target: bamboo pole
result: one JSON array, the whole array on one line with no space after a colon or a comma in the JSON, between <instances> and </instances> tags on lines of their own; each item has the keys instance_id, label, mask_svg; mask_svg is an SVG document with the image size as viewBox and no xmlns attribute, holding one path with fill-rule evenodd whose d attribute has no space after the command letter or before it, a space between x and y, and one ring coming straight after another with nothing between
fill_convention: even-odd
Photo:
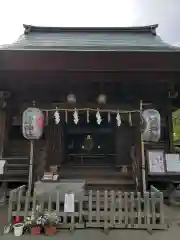
<instances>
[{"instance_id":1,"label":"bamboo pole","mask_svg":"<svg viewBox=\"0 0 180 240\"><path fill-rule=\"evenodd\" d=\"M143 195L146 191L146 175L145 162L144 147L144 143L143 139L142 130L140 135L141 141L141 160L142 176L142 185ZM143 102L144 101L140 100L140 114L142 114L143 108Z\"/></svg>"},{"instance_id":2,"label":"bamboo pole","mask_svg":"<svg viewBox=\"0 0 180 240\"><path fill-rule=\"evenodd\" d=\"M6 124L6 115L5 111L1 109L0 112L0 116L1 120L0 118L1 124L1 134L0 145L1 143L0 150L0 159L4 158L3 157L4 151L4 142L5 138Z\"/></svg>"},{"instance_id":3,"label":"bamboo pole","mask_svg":"<svg viewBox=\"0 0 180 240\"><path fill-rule=\"evenodd\" d=\"M30 193L32 189L33 172L33 167L34 153L34 140L31 140L30 143L30 157L29 172L28 187L28 192Z\"/></svg>"}]
</instances>

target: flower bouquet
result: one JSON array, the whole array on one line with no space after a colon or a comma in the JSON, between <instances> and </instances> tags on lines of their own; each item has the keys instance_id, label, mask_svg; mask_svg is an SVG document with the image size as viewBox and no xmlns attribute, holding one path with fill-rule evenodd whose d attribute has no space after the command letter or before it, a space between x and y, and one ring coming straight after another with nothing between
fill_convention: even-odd
<instances>
[{"instance_id":1,"label":"flower bouquet","mask_svg":"<svg viewBox=\"0 0 180 240\"><path fill-rule=\"evenodd\" d=\"M42 231L42 227L40 223L39 225L36 221L32 221L30 226L30 230L32 235L40 235Z\"/></svg>"},{"instance_id":2,"label":"flower bouquet","mask_svg":"<svg viewBox=\"0 0 180 240\"><path fill-rule=\"evenodd\" d=\"M29 225L30 226L30 230L32 235L40 235L43 229L44 225L47 220L47 217L42 214L43 215L39 214L36 217L32 215L31 218Z\"/></svg>"},{"instance_id":3,"label":"flower bouquet","mask_svg":"<svg viewBox=\"0 0 180 240\"><path fill-rule=\"evenodd\" d=\"M45 235L51 236L56 234L57 230L57 225L60 223L61 219L57 216L56 212L52 212L52 213L45 214L45 215L47 218L47 220L44 225L44 229Z\"/></svg>"},{"instance_id":4,"label":"flower bouquet","mask_svg":"<svg viewBox=\"0 0 180 240\"><path fill-rule=\"evenodd\" d=\"M4 226L4 234L10 234L8 233L12 232L13 228L13 224L10 222Z\"/></svg>"}]
</instances>

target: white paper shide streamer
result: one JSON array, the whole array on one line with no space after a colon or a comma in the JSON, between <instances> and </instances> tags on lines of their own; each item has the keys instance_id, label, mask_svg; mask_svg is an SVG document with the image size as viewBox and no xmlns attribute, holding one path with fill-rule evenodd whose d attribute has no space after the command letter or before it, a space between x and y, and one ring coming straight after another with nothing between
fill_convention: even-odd
<instances>
[{"instance_id":1,"label":"white paper shide streamer","mask_svg":"<svg viewBox=\"0 0 180 240\"><path fill-rule=\"evenodd\" d=\"M108 123L112 122L111 121L111 115L109 111L108 113Z\"/></svg>"},{"instance_id":2,"label":"white paper shide streamer","mask_svg":"<svg viewBox=\"0 0 180 240\"><path fill-rule=\"evenodd\" d=\"M116 116L117 124L118 127L122 126L121 125L121 117L119 113L119 111Z\"/></svg>"},{"instance_id":3,"label":"white paper shide streamer","mask_svg":"<svg viewBox=\"0 0 180 240\"><path fill-rule=\"evenodd\" d=\"M115 109L109 109L89 108L83 108L75 109L77 108L69 109L61 109L56 107L55 109L42 109L42 111L47 112L47 118L48 116L48 112L54 112L55 123L58 124L61 120L60 112L63 112L63 117L65 114L65 123L69 123L68 122L69 113L73 114L71 115L73 119L74 124L78 124L80 120L81 112L82 112L86 114L86 122L89 123L91 122L91 114L94 115L92 114L96 113L96 121L99 126L104 120L104 118L102 118L102 112L103 114L106 113L107 115L107 122L110 123L114 118L115 115L116 117L116 123L119 128L122 124L122 115L124 114L128 115L128 120L129 126L133 127L132 114L136 112L140 113L140 110L131 110L131 111Z\"/></svg>"},{"instance_id":4,"label":"white paper shide streamer","mask_svg":"<svg viewBox=\"0 0 180 240\"><path fill-rule=\"evenodd\" d=\"M57 124L59 124L60 120L60 115L58 111L56 110L54 114L55 122Z\"/></svg>"},{"instance_id":5,"label":"white paper shide streamer","mask_svg":"<svg viewBox=\"0 0 180 240\"><path fill-rule=\"evenodd\" d=\"M102 120L99 110L97 110L96 117L98 126L99 125L100 125L102 121Z\"/></svg>"},{"instance_id":6,"label":"white paper shide streamer","mask_svg":"<svg viewBox=\"0 0 180 240\"><path fill-rule=\"evenodd\" d=\"M129 115L129 125L132 126L132 117L130 112Z\"/></svg>"},{"instance_id":7,"label":"white paper shide streamer","mask_svg":"<svg viewBox=\"0 0 180 240\"><path fill-rule=\"evenodd\" d=\"M87 123L91 122L90 121L89 116L89 108L86 113L87 115Z\"/></svg>"},{"instance_id":8,"label":"white paper shide streamer","mask_svg":"<svg viewBox=\"0 0 180 240\"><path fill-rule=\"evenodd\" d=\"M73 115L74 119L74 123L77 124L78 124L79 120L79 116L77 111L76 108Z\"/></svg>"}]
</instances>

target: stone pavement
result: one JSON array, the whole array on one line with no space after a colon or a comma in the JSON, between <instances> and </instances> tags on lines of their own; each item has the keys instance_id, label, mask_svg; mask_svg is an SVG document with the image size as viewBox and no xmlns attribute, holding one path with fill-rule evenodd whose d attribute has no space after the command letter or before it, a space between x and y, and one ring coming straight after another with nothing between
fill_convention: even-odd
<instances>
[{"instance_id":1,"label":"stone pavement","mask_svg":"<svg viewBox=\"0 0 180 240\"><path fill-rule=\"evenodd\" d=\"M142 239L144 240L148 240L152 239L157 240L176 240L179 238L180 234L180 226L176 223L180 222L180 209L175 209L167 207L165 207L165 211L166 213L174 223L172 225L167 231L155 231L151 234L147 233L146 231L138 230L112 230L108 233L110 234L105 234L102 230L98 229L98 230L91 229L81 230L76 230L72 233L66 230L61 230L56 236L52 237L41 236L35 237L39 240L47 238L51 239L76 240L85 240L83 239L90 240L97 240L95 239L102 240L107 240L105 239L112 240L117 240L121 239L126 240L131 240L129 239L138 240ZM4 236L0 236L0 240L12 240L16 239L29 240L36 239L34 237L29 235L25 235L21 237L15 237L12 235L6 235ZM7 210L4 206L4 208L0 208L0 225L2 231L3 227L7 220Z\"/></svg>"},{"instance_id":2,"label":"stone pavement","mask_svg":"<svg viewBox=\"0 0 180 240\"><path fill-rule=\"evenodd\" d=\"M39 240L47 238L51 239L76 240L85 240L83 239L90 240L95 239L102 240L107 240L105 239L112 240L121 240L119 239L128 240L132 239L135 240L141 240L139 239L148 240L152 239L157 240L169 240L169 239L173 240L177 240L180 234L180 227L176 226L172 226L168 231L159 231L155 232L151 235L149 234L145 231L141 231L137 230L138 231L132 230L113 230L108 233L110 234L105 234L103 231L99 230L77 230L73 233L71 233L67 231L62 230L57 236L51 237L40 236L36 237L25 235L21 237L15 237L12 235L8 235L0 237L1 240L10 240L19 239L26 240L39 239Z\"/></svg>"}]
</instances>

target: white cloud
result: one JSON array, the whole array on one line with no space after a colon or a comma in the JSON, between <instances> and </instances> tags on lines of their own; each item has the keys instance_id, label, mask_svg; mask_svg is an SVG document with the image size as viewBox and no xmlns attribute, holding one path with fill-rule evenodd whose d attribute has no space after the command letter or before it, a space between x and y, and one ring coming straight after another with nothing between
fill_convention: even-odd
<instances>
[{"instance_id":1,"label":"white cloud","mask_svg":"<svg viewBox=\"0 0 180 240\"><path fill-rule=\"evenodd\" d=\"M16 40L21 33L22 35L23 31L22 24L25 23L34 25L49 26L69 26L73 27L78 26L82 27L85 26L97 27L99 26L103 27L122 26L131 26L135 21L136 14L134 0L119 1L121 0L85 0L87 1L79 0L53 0L49 1L43 0L33 0L29 1L23 0L1 0L0 5L1 7L0 24L1 31L0 44L10 43Z\"/></svg>"}]
</instances>

